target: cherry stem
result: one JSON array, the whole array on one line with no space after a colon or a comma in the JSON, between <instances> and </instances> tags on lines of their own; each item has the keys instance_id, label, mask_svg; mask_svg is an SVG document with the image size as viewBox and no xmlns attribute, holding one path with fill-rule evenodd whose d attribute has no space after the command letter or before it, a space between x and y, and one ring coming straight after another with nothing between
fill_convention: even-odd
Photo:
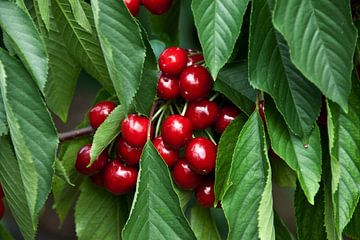
<instances>
[{"instance_id":1,"label":"cherry stem","mask_svg":"<svg viewBox=\"0 0 360 240\"><path fill-rule=\"evenodd\" d=\"M166 109L168 106L168 104L164 104L164 105L160 107L154 115L153 114L152 120L155 120L165 109L166 111Z\"/></svg>"},{"instance_id":2,"label":"cherry stem","mask_svg":"<svg viewBox=\"0 0 360 240\"><path fill-rule=\"evenodd\" d=\"M170 113L174 115L175 113L173 108L172 105L169 105L169 107Z\"/></svg>"},{"instance_id":3,"label":"cherry stem","mask_svg":"<svg viewBox=\"0 0 360 240\"><path fill-rule=\"evenodd\" d=\"M87 127L70 131L58 134L60 142L62 143L66 141L72 140L74 139L92 135L96 132L95 131L91 126Z\"/></svg>"},{"instance_id":4,"label":"cherry stem","mask_svg":"<svg viewBox=\"0 0 360 240\"><path fill-rule=\"evenodd\" d=\"M148 126L147 133L147 138L148 140L151 139L151 126L153 118L156 108L158 104L158 100L157 102L156 100L152 106L150 113Z\"/></svg>"},{"instance_id":5,"label":"cherry stem","mask_svg":"<svg viewBox=\"0 0 360 240\"><path fill-rule=\"evenodd\" d=\"M186 112L188 106L188 102L186 102L181 113L181 116L184 116Z\"/></svg>"},{"instance_id":6,"label":"cherry stem","mask_svg":"<svg viewBox=\"0 0 360 240\"><path fill-rule=\"evenodd\" d=\"M159 136L160 126L163 118L166 112L167 111L162 111L157 122L155 131L155 135L156 137Z\"/></svg>"},{"instance_id":7,"label":"cherry stem","mask_svg":"<svg viewBox=\"0 0 360 240\"><path fill-rule=\"evenodd\" d=\"M181 110L179 106L174 102L174 105L178 113L181 114Z\"/></svg>"},{"instance_id":8,"label":"cherry stem","mask_svg":"<svg viewBox=\"0 0 360 240\"><path fill-rule=\"evenodd\" d=\"M209 131L210 130L206 129L204 131L211 141L216 145L217 145L213 137Z\"/></svg>"},{"instance_id":9,"label":"cherry stem","mask_svg":"<svg viewBox=\"0 0 360 240\"><path fill-rule=\"evenodd\" d=\"M211 101L212 101L216 99L219 95L219 93L217 92L208 100Z\"/></svg>"}]
</instances>

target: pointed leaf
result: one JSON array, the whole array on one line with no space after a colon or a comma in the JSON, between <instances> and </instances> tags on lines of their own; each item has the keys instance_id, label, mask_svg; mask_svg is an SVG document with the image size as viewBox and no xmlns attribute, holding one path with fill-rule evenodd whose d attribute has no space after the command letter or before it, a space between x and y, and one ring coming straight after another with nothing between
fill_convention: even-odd
<instances>
[{"instance_id":1,"label":"pointed leaf","mask_svg":"<svg viewBox=\"0 0 360 240\"><path fill-rule=\"evenodd\" d=\"M87 31L90 33L92 33L92 28L88 19L84 11L80 2L80 0L69 0L74 17L77 23Z\"/></svg>"},{"instance_id":2,"label":"pointed leaf","mask_svg":"<svg viewBox=\"0 0 360 240\"><path fill-rule=\"evenodd\" d=\"M177 194L179 198L181 208L185 214L186 210L186 209L193 196L193 192L191 191L187 191L179 189L177 186L174 186L174 190Z\"/></svg>"},{"instance_id":3,"label":"pointed leaf","mask_svg":"<svg viewBox=\"0 0 360 240\"><path fill-rule=\"evenodd\" d=\"M58 177L60 178L68 184L72 186L75 186L71 181L66 169L65 168L63 164L63 162L58 159L56 159L54 168L56 177Z\"/></svg>"},{"instance_id":4,"label":"pointed leaf","mask_svg":"<svg viewBox=\"0 0 360 240\"><path fill-rule=\"evenodd\" d=\"M190 215L190 223L193 230L197 239L217 240L221 239L216 225L213 219L209 208L204 208L196 204L191 208Z\"/></svg>"},{"instance_id":5,"label":"pointed leaf","mask_svg":"<svg viewBox=\"0 0 360 240\"><path fill-rule=\"evenodd\" d=\"M46 28L48 31L50 28L50 10L49 3L50 5L50 0L39 0L35 2L39 5L38 6L42 21L43 21Z\"/></svg>"}]
</instances>

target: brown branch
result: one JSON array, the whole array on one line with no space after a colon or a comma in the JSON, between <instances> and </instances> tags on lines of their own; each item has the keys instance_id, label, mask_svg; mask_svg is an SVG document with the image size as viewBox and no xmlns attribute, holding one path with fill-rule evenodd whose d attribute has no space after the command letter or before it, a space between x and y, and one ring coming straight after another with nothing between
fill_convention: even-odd
<instances>
[{"instance_id":1,"label":"brown branch","mask_svg":"<svg viewBox=\"0 0 360 240\"><path fill-rule=\"evenodd\" d=\"M70 140L87 136L94 134L95 130L91 127L86 127L84 128L78 129L67 132L61 133L58 135L59 137L60 142L64 142Z\"/></svg>"}]
</instances>

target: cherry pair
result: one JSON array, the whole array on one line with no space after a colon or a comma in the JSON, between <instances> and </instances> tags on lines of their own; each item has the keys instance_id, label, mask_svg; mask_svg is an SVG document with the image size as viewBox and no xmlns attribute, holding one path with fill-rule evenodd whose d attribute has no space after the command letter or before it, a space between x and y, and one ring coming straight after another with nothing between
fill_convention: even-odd
<instances>
[{"instance_id":1,"label":"cherry pair","mask_svg":"<svg viewBox=\"0 0 360 240\"><path fill-rule=\"evenodd\" d=\"M141 3L148 10L152 13L157 15L161 15L168 11L170 8L172 4L172 0L124 0L125 5L133 16L137 16L139 12Z\"/></svg>"}]
</instances>

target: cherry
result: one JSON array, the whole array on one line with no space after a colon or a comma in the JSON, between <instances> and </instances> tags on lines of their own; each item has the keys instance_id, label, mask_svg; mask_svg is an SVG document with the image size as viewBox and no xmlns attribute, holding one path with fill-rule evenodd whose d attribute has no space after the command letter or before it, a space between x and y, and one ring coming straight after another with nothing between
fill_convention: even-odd
<instances>
[{"instance_id":1,"label":"cherry","mask_svg":"<svg viewBox=\"0 0 360 240\"><path fill-rule=\"evenodd\" d=\"M87 144L79 150L76 161L75 166L78 172L82 173L84 175L92 175L98 172L104 168L107 162L108 158L106 151L102 152L99 156L93 163L89 168L88 165L90 161L91 144Z\"/></svg>"},{"instance_id":2,"label":"cherry","mask_svg":"<svg viewBox=\"0 0 360 240\"><path fill-rule=\"evenodd\" d=\"M208 174L214 170L216 161L217 147L215 144L208 139L202 137L198 137L191 140L188 144L185 150L185 159L190 163L190 167L196 172L203 175Z\"/></svg>"},{"instance_id":3,"label":"cherry","mask_svg":"<svg viewBox=\"0 0 360 240\"><path fill-rule=\"evenodd\" d=\"M96 185L99 187L102 187L100 188L104 187L104 171L101 171L91 176L90 177L91 181Z\"/></svg>"},{"instance_id":4,"label":"cherry","mask_svg":"<svg viewBox=\"0 0 360 240\"><path fill-rule=\"evenodd\" d=\"M170 75L177 75L181 73L184 69L186 67L187 59L187 52L183 49L179 47L169 47L163 51L159 57L159 58L158 62L160 70L164 73Z\"/></svg>"},{"instance_id":5,"label":"cherry","mask_svg":"<svg viewBox=\"0 0 360 240\"><path fill-rule=\"evenodd\" d=\"M136 114L129 114L127 118L122 121L121 126L121 130L123 137L128 144L135 147L143 147L145 144L147 140L147 131L149 122L148 118L143 116L139 116ZM151 126L151 137L153 134L153 126Z\"/></svg>"},{"instance_id":6,"label":"cherry","mask_svg":"<svg viewBox=\"0 0 360 240\"><path fill-rule=\"evenodd\" d=\"M164 121L161 128L161 135L163 140L165 144L169 146L177 149L182 147L189 142L189 141L192 137L192 130L193 130L191 122L189 119L183 116L179 115L169 115Z\"/></svg>"},{"instance_id":7,"label":"cherry","mask_svg":"<svg viewBox=\"0 0 360 240\"><path fill-rule=\"evenodd\" d=\"M116 195L119 195L124 194L128 192L134 188L136 184L138 174L138 170L135 168L130 166L126 166L118 160L114 160L114 161L109 163L105 169L104 174L104 184L107 189L107 190Z\"/></svg>"},{"instance_id":8,"label":"cherry","mask_svg":"<svg viewBox=\"0 0 360 240\"><path fill-rule=\"evenodd\" d=\"M139 12L140 8L140 0L124 0L124 2L126 6L132 15L133 16L137 16Z\"/></svg>"},{"instance_id":9,"label":"cherry","mask_svg":"<svg viewBox=\"0 0 360 240\"><path fill-rule=\"evenodd\" d=\"M172 4L172 0L141 0L143 5L152 13L158 15L159 15L163 14L169 10Z\"/></svg>"},{"instance_id":10,"label":"cherry","mask_svg":"<svg viewBox=\"0 0 360 240\"><path fill-rule=\"evenodd\" d=\"M142 152L142 148L140 147L134 147L127 143L124 139L125 138L120 138L117 143L117 151L120 157L124 160L127 165L135 165L139 163Z\"/></svg>"},{"instance_id":11,"label":"cherry","mask_svg":"<svg viewBox=\"0 0 360 240\"><path fill-rule=\"evenodd\" d=\"M174 181L178 187L184 190L192 190L196 188L203 180L203 176L200 175L193 171L190 167L188 162L183 159L180 159L174 166L172 172L172 174Z\"/></svg>"},{"instance_id":12,"label":"cherry","mask_svg":"<svg viewBox=\"0 0 360 240\"><path fill-rule=\"evenodd\" d=\"M221 109L220 110L219 115L214 127L217 132L221 134L222 133L223 133L226 128L240 113L239 109L235 108L237 107L230 106L226 106Z\"/></svg>"},{"instance_id":13,"label":"cherry","mask_svg":"<svg viewBox=\"0 0 360 240\"><path fill-rule=\"evenodd\" d=\"M261 100L259 103L259 113L262 120L265 125L266 125L265 115L265 111L264 100Z\"/></svg>"},{"instance_id":14,"label":"cherry","mask_svg":"<svg viewBox=\"0 0 360 240\"><path fill-rule=\"evenodd\" d=\"M187 67L188 66L190 66L195 65L200 62L204 61L204 57L203 54L202 54L198 53L200 54L196 54L188 55Z\"/></svg>"},{"instance_id":15,"label":"cherry","mask_svg":"<svg viewBox=\"0 0 360 240\"><path fill-rule=\"evenodd\" d=\"M2 219L4 215L5 209L4 203L3 199L0 199L0 219Z\"/></svg>"},{"instance_id":16,"label":"cherry","mask_svg":"<svg viewBox=\"0 0 360 240\"><path fill-rule=\"evenodd\" d=\"M196 198L197 200L200 205L206 208L212 207L214 204L215 199L214 188L214 181L212 180L207 180L207 181L201 184L200 185L196 190L196 194L195 192Z\"/></svg>"},{"instance_id":17,"label":"cherry","mask_svg":"<svg viewBox=\"0 0 360 240\"><path fill-rule=\"evenodd\" d=\"M207 69L199 65L191 66L184 69L180 76L180 93L183 98L188 101L194 101L207 96L211 90L212 86L212 79Z\"/></svg>"},{"instance_id":18,"label":"cherry","mask_svg":"<svg viewBox=\"0 0 360 240\"><path fill-rule=\"evenodd\" d=\"M90 111L89 114L90 125L91 125L93 129L97 129L105 120L108 116L114 109L116 106L117 105L113 102L109 101L102 101L94 106Z\"/></svg>"},{"instance_id":19,"label":"cherry","mask_svg":"<svg viewBox=\"0 0 360 240\"><path fill-rule=\"evenodd\" d=\"M153 140L153 142L154 146L157 150L159 154L164 160L169 167L173 166L177 161L179 157L179 151L175 149L173 149L166 145L165 144L163 141L162 137L158 137Z\"/></svg>"},{"instance_id":20,"label":"cherry","mask_svg":"<svg viewBox=\"0 0 360 240\"><path fill-rule=\"evenodd\" d=\"M177 99L180 95L180 93L179 80L174 76L167 76L163 74L162 74L158 80L157 89L157 95L161 98L167 100Z\"/></svg>"},{"instance_id":21,"label":"cherry","mask_svg":"<svg viewBox=\"0 0 360 240\"><path fill-rule=\"evenodd\" d=\"M185 116L186 117L190 120L194 129L205 129L209 127L214 124L218 116L219 110L219 109L218 105L214 102L210 101L206 99L201 99L201 100L194 102L190 102L186 111Z\"/></svg>"}]
</instances>

